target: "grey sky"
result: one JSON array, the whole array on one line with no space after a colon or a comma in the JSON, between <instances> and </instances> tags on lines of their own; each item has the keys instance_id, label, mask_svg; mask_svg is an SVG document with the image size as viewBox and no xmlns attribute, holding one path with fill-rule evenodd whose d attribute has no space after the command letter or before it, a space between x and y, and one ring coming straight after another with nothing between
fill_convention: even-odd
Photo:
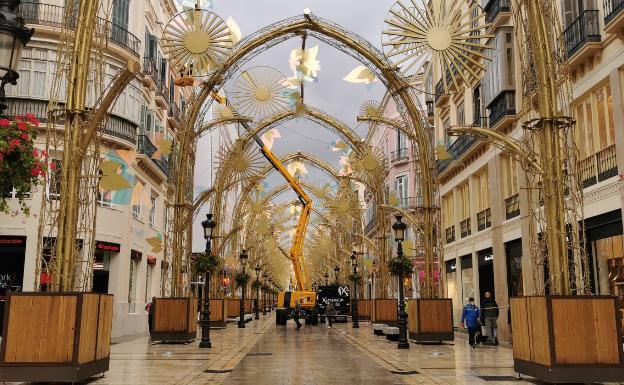
<instances>
[{"instance_id":1,"label":"grey sky","mask_svg":"<svg viewBox=\"0 0 624 385\"><path fill-rule=\"evenodd\" d=\"M225 20L231 16L240 27L243 37L280 20L302 14L304 8L310 8L313 14L338 24L366 39L379 48L384 19L394 0L253 0L214 0L214 12ZM386 89L381 82L376 82L372 88L362 84L354 84L341 80L360 63L343 53L309 36L306 44L308 48L319 45L318 59L322 68L318 75L318 83L305 83L305 103L320 109L342 121L357 131L359 135L365 135L366 125L358 125L356 118L361 104L367 100L381 100ZM340 138L314 123L303 119L299 119L278 127L282 137L276 140L273 150L278 156L299 150L313 154L332 164L335 168L339 170L339 153L331 151L326 145ZM243 67L243 70L253 66L271 66L288 76L292 76L288 61L290 50L300 47L301 43L300 37L285 42L257 56ZM208 150L198 154L198 166L196 170L196 185L210 186L210 174L207 170L210 157ZM303 179L312 183L322 183L331 181L323 172L307 167L309 174ZM266 180L271 188L283 183L283 178L274 172ZM209 148L208 137L200 139L199 151ZM194 250L201 250L204 241L195 237ZM280 195L280 200L294 199L295 195L291 192ZM196 221L195 228L200 224Z\"/></svg>"}]
</instances>

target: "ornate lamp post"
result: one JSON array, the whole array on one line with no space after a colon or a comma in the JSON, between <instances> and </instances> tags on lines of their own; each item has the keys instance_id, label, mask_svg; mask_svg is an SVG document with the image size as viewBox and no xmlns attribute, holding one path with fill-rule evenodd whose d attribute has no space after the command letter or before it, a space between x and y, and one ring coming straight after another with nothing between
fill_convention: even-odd
<instances>
[{"instance_id":1,"label":"ornate lamp post","mask_svg":"<svg viewBox=\"0 0 624 385\"><path fill-rule=\"evenodd\" d=\"M335 276L335 284L338 285L338 277L340 270L340 268L337 264L334 268Z\"/></svg>"},{"instance_id":2,"label":"ornate lamp post","mask_svg":"<svg viewBox=\"0 0 624 385\"><path fill-rule=\"evenodd\" d=\"M238 326L238 328L245 328L245 324L244 315L245 315L244 310L245 295L246 285L244 282L241 288L240 311ZM240 261L241 265L242 275L246 274L245 273L245 268L248 257L246 250L243 250L239 256Z\"/></svg>"},{"instance_id":3,"label":"ornate lamp post","mask_svg":"<svg viewBox=\"0 0 624 385\"><path fill-rule=\"evenodd\" d=\"M264 286L262 292L262 309L263 315L266 315L266 311L267 303L266 298L267 294L266 287L268 278L268 274L265 270L262 275Z\"/></svg>"},{"instance_id":4,"label":"ornate lamp post","mask_svg":"<svg viewBox=\"0 0 624 385\"><path fill-rule=\"evenodd\" d=\"M259 310L260 286L260 282L259 277L260 279L260 273L261 269L259 264L257 264L254 270L255 270L256 274L256 289L255 310L255 318L257 321L260 317L259 316Z\"/></svg>"},{"instance_id":5,"label":"ornate lamp post","mask_svg":"<svg viewBox=\"0 0 624 385\"><path fill-rule=\"evenodd\" d=\"M409 344L407 338L407 315L405 312L405 306L403 290L403 272L401 269L398 274L399 284L399 297L398 320L399 333L398 348L401 349L409 349ZM406 224L401 221L402 217L401 215L395 215L396 221L392 226L392 229L394 233L394 237L397 244L397 258L400 260L404 258L402 247L402 242L405 238Z\"/></svg>"},{"instance_id":6,"label":"ornate lamp post","mask_svg":"<svg viewBox=\"0 0 624 385\"><path fill-rule=\"evenodd\" d=\"M353 271L353 286L352 309L352 318L353 328L359 328L358 318L357 297L357 253L354 249L351 256L351 259Z\"/></svg>"},{"instance_id":7,"label":"ornate lamp post","mask_svg":"<svg viewBox=\"0 0 624 385\"><path fill-rule=\"evenodd\" d=\"M325 286L328 286L328 281L329 275L326 271L323 276L325 280Z\"/></svg>"},{"instance_id":8,"label":"ornate lamp post","mask_svg":"<svg viewBox=\"0 0 624 385\"><path fill-rule=\"evenodd\" d=\"M375 289L374 284L375 286L376 267L376 263L374 259L372 263L371 280L371 286L369 296L370 298L368 299L373 299L373 293L375 293ZM376 298L376 294L375 294L375 298Z\"/></svg>"},{"instance_id":9,"label":"ornate lamp post","mask_svg":"<svg viewBox=\"0 0 624 385\"><path fill-rule=\"evenodd\" d=\"M210 271L205 271L205 277L203 299L203 307L201 325L202 331L202 335L199 347L202 348L211 348L210 333L210 302L209 298L210 284ZM216 227L216 223L213 219L213 214L207 214L207 219L201 222L204 233L204 237L206 240L206 247L205 251L208 256L211 254L211 242L213 229Z\"/></svg>"},{"instance_id":10,"label":"ornate lamp post","mask_svg":"<svg viewBox=\"0 0 624 385\"><path fill-rule=\"evenodd\" d=\"M34 29L25 28L23 22L15 12L21 0L0 0L0 116L3 116L4 111L7 107L4 87L7 83L15 85L19 76L17 70L23 47L28 43L34 32Z\"/></svg>"}]
</instances>

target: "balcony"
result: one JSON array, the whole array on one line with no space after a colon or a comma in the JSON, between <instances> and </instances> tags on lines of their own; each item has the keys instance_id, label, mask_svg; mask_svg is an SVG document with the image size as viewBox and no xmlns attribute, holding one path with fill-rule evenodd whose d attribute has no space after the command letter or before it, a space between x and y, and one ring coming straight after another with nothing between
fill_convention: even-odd
<instances>
[{"instance_id":1,"label":"balcony","mask_svg":"<svg viewBox=\"0 0 624 385\"><path fill-rule=\"evenodd\" d=\"M617 163L616 148L614 144L579 162L581 181L583 188L585 188L617 175Z\"/></svg>"},{"instance_id":2,"label":"balcony","mask_svg":"<svg viewBox=\"0 0 624 385\"><path fill-rule=\"evenodd\" d=\"M7 103L8 107L6 113L9 117L22 116L28 114L33 114L41 123L48 123L48 100L13 98L9 98ZM137 139L136 125L125 119L112 115L106 121L106 125L102 131L104 134L124 141L128 143L133 147L136 145ZM56 120L55 124L64 124L64 115Z\"/></svg>"},{"instance_id":3,"label":"balcony","mask_svg":"<svg viewBox=\"0 0 624 385\"><path fill-rule=\"evenodd\" d=\"M472 219L468 218L460 222L460 226L461 238L464 238L471 235L471 220Z\"/></svg>"},{"instance_id":4,"label":"balcony","mask_svg":"<svg viewBox=\"0 0 624 385\"><path fill-rule=\"evenodd\" d=\"M26 24L47 26L59 29L63 27L65 20L65 7L51 4L47 4L35 2L22 2L19 7L18 13L23 19ZM112 43L128 51L135 56L139 58L140 41L137 37L122 26L113 23L98 16L97 21L97 31L105 31L107 40ZM76 25L76 19L71 19L70 24L72 27Z\"/></svg>"},{"instance_id":5,"label":"balcony","mask_svg":"<svg viewBox=\"0 0 624 385\"><path fill-rule=\"evenodd\" d=\"M156 78L156 83L155 81L156 86L155 99L156 104L161 108L166 109L168 108L169 98L169 89L166 84L165 80L160 78Z\"/></svg>"},{"instance_id":6,"label":"balcony","mask_svg":"<svg viewBox=\"0 0 624 385\"><path fill-rule=\"evenodd\" d=\"M453 159L437 159L436 162L436 169L438 174L440 174L445 171L448 167L453 161Z\"/></svg>"},{"instance_id":7,"label":"balcony","mask_svg":"<svg viewBox=\"0 0 624 385\"><path fill-rule=\"evenodd\" d=\"M429 118L433 118L434 116L434 101L432 100L426 100L426 104L427 116Z\"/></svg>"},{"instance_id":8,"label":"balcony","mask_svg":"<svg viewBox=\"0 0 624 385\"><path fill-rule=\"evenodd\" d=\"M449 244L455 241L455 226L451 226L445 229L445 243L448 244Z\"/></svg>"},{"instance_id":9,"label":"balcony","mask_svg":"<svg viewBox=\"0 0 624 385\"><path fill-rule=\"evenodd\" d=\"M158 68L155 59L150 57L144 57L143 59L142 66L143 82L146 87L151 87L152 83L156 87L158 76Z\"/></svg>"},{"instance_id":10,"label":"balcony","mask_svg":"<svg viewBox=\"0 0 624 385\"><path fill-rule=\"evenodd\" d=\"M460 157L477 142L476 138L471 135L465 134L458 137L448 148L448 152L456 159Z\"/></svg>"},{"instance_id":11,"label":"balcony","mask_svg":"<svg viewBox=\"0 0 624 385\"><path fill-rule=\"evenodd\" d=\"M511 11L510 0L490 0L486 5L484 9L486 13L486 23L492 23L492 30L494 30L508 21L511 15Z\"/></svg>"},{"instance_id":12,"label":"balcony","mask_svg":"<svg viewBox=\"0 0 624 385\"><path fill-rule=\"evenodd\" d=\"M488 106L490 110L489 121L491 129L495 129L500 122L502 124L508 118L515 117L516 113L515 102L515 91L511 91L507 90L500 93Z\"/></svg>"},{"instance_id":13,"label":"balcony","mask_svg":"<svg viewBox=\"0 0 624 385\"><path fill-rule=\"evenodd\" d=\"M512 218L516 217L520 215L520 205L519 194L515 194L505 199L505 207L506 219L508 220Z\"/></svg>"},{"instance_id":14,"label":"balcony","mask_svg":"<svg viewBox=\"0 0 624 385\"><path fill-rule=\"evenodd\" d=\"M172 103L169 103L167 116L170 124L175 127L178 127L182 119L182 113L180 109L176 103L174 102L170 102Z\"/></svg>"},{"instance_id":15,"label":"balcony","mask_svg":"<svg viewBox=\"0 0 624 385\"><path fill-rule=\"evenodd\" d=\"M396 163L400 163L409 161L409 149L407 148L400 148L399 150L393 151L391 152L390 157L391 163L395 164Z\"/></svg>"},{"instance_id":16,"label":"balcony","mask_svg":"<svg viewBox=\"0 0 624 385\"><path fill-rule=\"evenodd\" d=\"M603 0L604 20L605 25L604 29L606 33L614 33L618 32L620 33L624 32L624 12L622 12L624 9L624 0Z\"/></svg>"},{"instance_id":17,"label":"balcony","mask_svg":"<svg viewBox=\"0 0 624 385\"><path fill-rule=\"evenodd\" d=\"M576 64L585 58L591 58L593 53L601 48L600 40L601 41L599 17L599 10L586 10L564 30L563 37L570 65Z\"/></svg>"},{"instance_id":18,"label":"balcony","mask_svg":"<svg viewBox=\"0 0 624 385\"><path fill-rule=\"evenodd\" d=\"M169 163L166 159L162 158L158 159L151 158L158 149L157 148L146 135L138 135L138 153L144 155L151 160L151 162L155 165L168 177L169 175Z\"/></svg>"},{"instance_id":19,"label":"balcony","mask_svg":"<svg viewBox=\"0 0 624 385\"><path fill-rule=\"evenodd\" d=\"M423 207L423 198L421 197L401 197L403 198L399 198L398 207L405 209L415 210L421 207Z\"/></svg>"},{"instance_id":20,"label":"balcony","mask_svg":"<svg viewBox=\"0 0 624 385\"><path fill-rule=\"evenodd\" d=\"M488 208L486 209L481 211L477 213L477 225L478 231L481 231L486 229L487 228L491 227L491 210L492 209Z\"/></svg>"}]
</instances>

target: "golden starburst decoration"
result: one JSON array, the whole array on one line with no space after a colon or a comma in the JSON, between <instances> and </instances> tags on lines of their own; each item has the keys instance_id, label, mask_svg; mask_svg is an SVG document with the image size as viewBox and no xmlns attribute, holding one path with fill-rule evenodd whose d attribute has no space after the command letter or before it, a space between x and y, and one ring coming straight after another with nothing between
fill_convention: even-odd
<instances>
[{"instance_id":1,"label":"golden starburst decoration","mask_svg":"<svg viewBox=\"0 0 624 385\"><path fill-rule=\"evenodd\" d=\"M329 200L325 202L325 205L329 210L330 215L338 221L336 222L343 222L347 217L351 217L353 219L361 219L362 208L360 204L357 192L353 190L352 184L345 179L341 181L339 189Z\"/></svg>"},{"instance_id":2,"label":"golden starburst decoration","mask_svg":"<svg viewBox=\"0 0 624 385\"><path fill-rule=\"evenodd\" d=\"M219 104L220 105L216 105L213 109L213 118L218 119L224 120L226 119L230 119L236 116L236 112L232 110L232 109L225 105Z\"/></svg>"},{"instance_id":3,"label":"golden starburst decoration","mask_svg":"<svg viewBox=\"0 0 624 385\"><path fill-rule=\"evenodd\" d=\"M261 155L253 146L245 145L244 141L240 139L236 139L234 142L228 143L226 142L219 150L217 157L219 164L235 177L248 178L257 174L262 168L264 163Z\"/></svg>"},{"instance_id":4,"label":"golden starburst decoration","mask_svg":"<svg viewBox=\"0 0 624 385\"><path fill-rule=\"evenodd\" d=\"M353 152L350 157L351 159L351 166L355 177L362 180L369 186L381 189L388 169L387 162L384 152L378 147L368 146L359 152Z\"/></svg>"},{"instance_id":5,"label":"golden starburst decoration","mask_svg":"<svg viewBox=\"0 0 624 385\"><path fill-rule=\"evenodd\" d=\"M271 67L259 66L244 70L234 83L231 90L228 93L231 101L238 113L258 120L289 108L290 102L288 89L285 85L285 76L277 70Z\"/></svg>"},{"instance_id":6,"label":"golden starburst decoration","mask_svg":"<svg viewBox=\"0 0 624 385\"><path fill-rule=\"evenodd\" d=\"M195 8L179 12L171 18L163 30L162 45L164 53L168 57L170 66L175 72L179 72L184 76L200 77L206 75L223 61L230 51L233 45L232 35L226 23L217 15L209 11Z\"/></svg>"},{"instance_id":7,"label":"golden starburst decoration","mask_svg":"<svg viewBox=\"0 0 624 385\"><path fill-rule=\"evenodd\" d=\"M366 100L361 106L359 112L359 116L378 118L382 116L382 112L381 107L379 102L372 100Z\"/></svg>"},{"instance_id":8,"label":"golden starburst decoration","mask_svg":"<svg viewBox=\"0 0 624 385\"><path fill-rule=\"evenodd\" d=\"M465 12L464 3L460 1L434 0L397 0L390 9L385 21L382 36L382 44L385 56L396 64L406 74L424 75L424 79L429 79L433 76L441 77L442 89L426 91L447 94L452 85L457 86L460 79L469 84L479 79L481 74L486 68L480 61L487 58L483 51L494 47L484 43L493 36L485 32L491 24L485 23L485 12L475 0L470 0L469 12ZM432 68L441 69L441 74L431 74Z\"/></svg>"}]
</instances>

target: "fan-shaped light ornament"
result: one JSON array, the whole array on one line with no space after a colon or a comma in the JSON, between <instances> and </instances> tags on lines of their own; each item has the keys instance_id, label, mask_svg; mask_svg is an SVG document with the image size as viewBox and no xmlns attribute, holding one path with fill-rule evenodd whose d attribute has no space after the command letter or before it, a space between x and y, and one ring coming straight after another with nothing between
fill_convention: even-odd
<instances>
[{"instance_id":1,"label":"fan-shaped light ornament","mask_svg":"<svg viewBox=\"0 0 624 385\"><path fill-rule=\"evenodd\" d=\"M248 178L258 173L262 167L262 156L251 146L245 146L243 140L238 139L232 143L227 143L219 149L217 156L220 166L225 167L238 177Z\"/></svg>"},{"instance_id":2,"label":"fan-shaped light ornament","mask_svg":"<svg viewBox=\"0 0 624 385\"><path fill-rule=\"evenodd\" d=\"M397 0L391 8L385 20L382 42L384 54L406 74L422 74L425 80L434 76L440 78L441 87L424 90L430 93L447 94L456 89L460 79L468 85L479 79L486 66L480 61L489 57L482 51L494 48L484 43L493 36L484 32L492 25L485 22L485 12L475 0L469 0L469 12L465 12L464 2L440 0ZM441 72L432 74L433 69Z\"/></svg>"},{"instance_id":3,"label":"fan-shaped light ornament","mask_svg":"<svg viewBox=\"0 0 624 385\"><path fill-rule=\"evenodd\" d=\"M205 76L222 63L229 53L233 45L232 35L226 23L215 13L196 8L179 12L171 18L163 31L162 44L164 53L168 58L171 69L181 74L181 79Z\"/></svg>"},{"instance_id":4,"label":"fan-shaped light ornament","mask_svg":"<svg viewBox=\"0 0 624 385\"><path fill-rule=\"evenodd\" d=\"M216 119L220 119L222 120L229 119L233 118L236 114L232 109L224 105L218 105L214 107L213 112L213 117Z\"/></svg>"},{"instance_id":5,"label":"fan-shaped light ornament","mask_svg":"<svg viewBox=\"0 0 624 385\"><path fill-rule=\"evenodd\" d=\"M285 76L277 70L271 67L261 67L259 66L243 71L234 83L228 94L231 102L239 114L251 117L258 120L289 108L290 100L288 96L288 90L284 84Z\"/></svg>"},{"instance_id":6,"label":"fan-shaped light ornament","mask_svg":"<svg viewBox=\"0 0 624 385\"><path fill-rule=\"evenodd\" d=\"M359 116L378 118L382 116L382 113L379 101L370 100L366 100L361 106L359 112Z\"/></svg>"}]
</instances>

